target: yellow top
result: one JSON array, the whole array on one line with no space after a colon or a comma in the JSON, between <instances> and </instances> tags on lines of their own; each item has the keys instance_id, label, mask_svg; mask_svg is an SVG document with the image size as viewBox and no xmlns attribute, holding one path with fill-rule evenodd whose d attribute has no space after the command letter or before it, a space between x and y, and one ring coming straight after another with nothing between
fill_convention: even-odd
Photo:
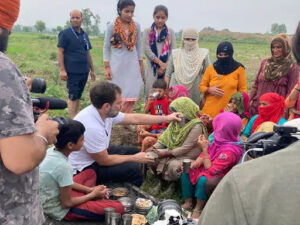
<instances>
[{"instance_id":1,"label":"yellow top","mask_svg":"<svg viewBox=\"0 0 300 225\"><path fill-rule=\"evenodd\" d=\"M213 118L222 110L223 110L228 103L230 99L233 94L239 91L247 92L247 83L246 78L245 69L241 66L231 73L227 75L218 75L214 68L212 64L206 69L201 82L199 86L201 93L205 94L205 102L201 112L203 114L208 114ZM208 88L213 86L217 86L224 91L223 97L217 97L206 92Z\"/></svg>"}]
</instances>

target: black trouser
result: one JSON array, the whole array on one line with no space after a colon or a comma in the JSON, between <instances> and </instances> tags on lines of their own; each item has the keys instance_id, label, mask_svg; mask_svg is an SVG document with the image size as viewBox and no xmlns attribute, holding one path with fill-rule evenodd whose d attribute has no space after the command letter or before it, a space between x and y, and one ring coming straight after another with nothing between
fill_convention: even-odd
<instances>
[{"instance_id":1,"label":"black trouser","mask_svg":"<svg viewBox=\"0 0 300 225\"><path fill-rule=\"evenodd\" d=\"M100 184L111 182L128 182L133 184L140 187L143 182L143 178L141 170L139 164L134 162L128 162L112 166L101 166L96 163L98 162L94 162L94 163L84 169L92 169L96 172L97 176L97 185ZM122 155L132 155L137 153L141 151L136 147L126 146L109 146L107 150L109 155L117 154Z\"/></svg>"}]
</instances>

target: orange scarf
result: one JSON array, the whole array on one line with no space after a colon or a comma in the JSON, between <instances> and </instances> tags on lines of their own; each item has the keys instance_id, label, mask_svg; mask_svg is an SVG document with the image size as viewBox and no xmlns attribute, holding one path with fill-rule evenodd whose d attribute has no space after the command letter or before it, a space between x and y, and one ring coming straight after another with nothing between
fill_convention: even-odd
<instances>
[{"instance_id":1,"label":"orange scarf","mask_svg":"<svg viewBox=\"0 0 300 225\"><path fill-rule=\"evenodd\" d=\"M124 27L121 21L120 17L117 17L115 21L114 26L113 35L111 39L111 43L114 48L122 48L122 42L126 45L128 50L131 51L133 51L135 44L136 46L137 38L137 31L136 26L133 20L132 19L128 27L128 34L126 34Z\"/></svg>"},{"instance_id":2,"label":"orange scarf","mask_svg":"<svg viewBox=\"0 0 300 225\"><path fill-rule=\"evenodd\" d=\"M20 0L0 0L0 27L4 28L8 30L11 30L15 21L17 20L19 13L20 4Z\"/></svg>"}]
</instances>

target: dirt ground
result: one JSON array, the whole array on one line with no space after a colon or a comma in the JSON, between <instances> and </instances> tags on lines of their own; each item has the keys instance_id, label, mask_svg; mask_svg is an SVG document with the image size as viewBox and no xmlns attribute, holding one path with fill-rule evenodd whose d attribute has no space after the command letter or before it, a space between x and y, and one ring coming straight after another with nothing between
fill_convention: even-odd
<instances>
[{"instance_id":1,"label":"dirt ground","mask_svg":"<svg viewBox=\"0 0 300 225\"><path fill-rule=\"evenodd\" d=\"M122 145L139 146L137 142L137 135L136 126L134 125L126 125L128 126L120 125L115 125L112 130L110 145Z\"/></svg>"}]
</instances>

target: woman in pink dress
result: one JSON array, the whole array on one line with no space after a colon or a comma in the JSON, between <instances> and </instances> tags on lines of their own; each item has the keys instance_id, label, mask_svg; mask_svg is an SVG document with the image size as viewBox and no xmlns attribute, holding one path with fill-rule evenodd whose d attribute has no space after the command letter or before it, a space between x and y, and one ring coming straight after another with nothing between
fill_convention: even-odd
<instances>
[{"instance_id":1,"label":"woman in pink dress","mask_svg":"<svg viewBox=\"0 0 300 225\"><path fill-rule=\"evenodd\" d=\"M239 135L242 125L241 118L232 112L223 112L216 116L213 121L214 135L213 142L209 144L207 139L203 135L199 136L198 143L199 147L203 150L199 156L191 165L189 173L182 173L181 180L182 192L185 202L181 208L188 209L192 208L194 195L197 199L197 203L193 211L192 218L197 218L199 217L208 197L205 190L206 185L211 179L220 181L233 166L237 164L243 152L240 144ZM192 193L194 189L196 193Z\"/></svg>"}]
</instances>

